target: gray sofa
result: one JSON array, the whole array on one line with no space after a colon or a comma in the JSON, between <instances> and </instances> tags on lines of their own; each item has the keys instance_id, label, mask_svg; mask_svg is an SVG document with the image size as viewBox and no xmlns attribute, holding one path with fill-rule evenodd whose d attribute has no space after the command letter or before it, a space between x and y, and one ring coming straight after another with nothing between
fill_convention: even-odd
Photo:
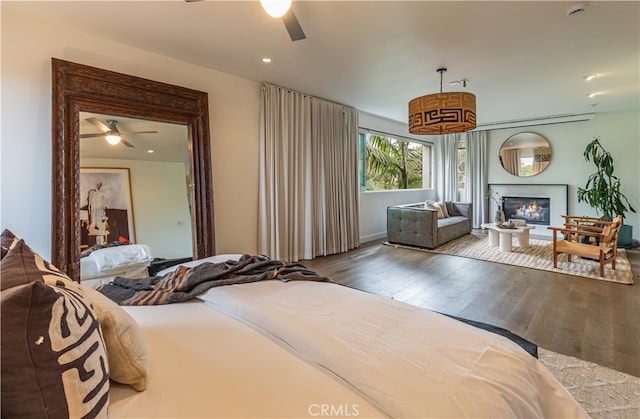
<instances>
[{"instance_id":1,"label":"gray sofa","mask_svg":"<svg viewBox=\"0 0 640 419\"><path fill-rule=\"evenodd\" d=\"M387 238L388 242L431 249L471 232L472 203L452 202L446 202L447 210L450 216L446 218L438 219L437 211L424 208L424 203L420 203L392 206L387 207Z\"/></svg>"}]
</instances>

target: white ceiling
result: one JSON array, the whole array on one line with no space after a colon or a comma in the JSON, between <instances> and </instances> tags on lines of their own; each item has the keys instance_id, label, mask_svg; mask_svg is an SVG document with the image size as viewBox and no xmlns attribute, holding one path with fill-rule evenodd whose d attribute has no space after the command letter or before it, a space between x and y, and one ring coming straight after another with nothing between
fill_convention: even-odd
<instances>
[{"instance_id":1,"label":"white ceiling","mask_svg":"<svg viewBox=\"0 0 640 419\"><path fill-rule=\"evenodd\" d=\"M123 135L120 135L134 147L127 147L121 142L115 145L108 144L104 137L85 138L80 140L80 151L81 165L83 158L96 158L130 160L162 161L167 162L182 162L189 168L188 128L184 125L173 124L85 112L80 112L79 119L79 127L80 135L84 134L103 133L100 129L86 119L95 117L104 123L109 120L116 120L118 131ZM157 133L142 134L138 131L157 131Z\"/></svg>"},{"instance_id":2,"label":"white ceiling","mask_svg":"<svg viewBox=\"0 0 640 419\"><path fill-rule=\"evenodd\" d=\"M584 12L572 17L566 17L566 9L576 2L554 1L519 2L451 1L293 1L293 8L307 36L305 40L291 42L281 20L268 17L258 1L205 1L190 3L179 0L143 1L20 2L10 6L102 37L206 67L257 81L267 81L310 94L353 106L362 111L405 122L408 101L415 97L439 91L440 83L436 68L447 67L443 91L465 89L449 86L449 80L469 79L466 90L477 95L477 124L557 115L632 110L640 108L640 2L589 1ZM602 76L588 83L582 76L598 72ZM586 95L596 91L603 93L591 100ZM265 56L272 58L273 63L265 64L260 61Z\"/></svg>"}]
</instances>

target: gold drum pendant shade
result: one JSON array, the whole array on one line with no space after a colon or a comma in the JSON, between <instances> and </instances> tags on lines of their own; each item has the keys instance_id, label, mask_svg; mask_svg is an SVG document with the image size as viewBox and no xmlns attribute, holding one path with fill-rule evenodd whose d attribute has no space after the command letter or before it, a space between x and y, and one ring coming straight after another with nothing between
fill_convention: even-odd
<instances>
[{"instance_id":1,"label":"gold drum pendant shade","mask_svg":"<svg viewBox=\"0 0 640 419\"><path fill-rule=\"evenodd\" d=\"M441 77L441 92L418 97L411 100L408 105L409 123L409 133L423 135L438 135L465 132L476 128L476 98L474 94L465 92L442 92L442 74L447 70L442 68L438 70Z\"/></svg>"}]
</instances>

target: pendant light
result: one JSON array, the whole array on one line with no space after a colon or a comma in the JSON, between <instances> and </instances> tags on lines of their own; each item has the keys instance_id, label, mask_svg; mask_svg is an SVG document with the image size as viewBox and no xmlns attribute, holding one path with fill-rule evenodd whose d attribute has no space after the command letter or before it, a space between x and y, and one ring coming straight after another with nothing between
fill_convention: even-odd
<instances>
[{"instance_id":1,"label":"pendant light","mask_svg":"<svg viewBox=\"0 0 640 419\"><path fill-rule=\"evenodd\" d=\"M426 135L438 135L465 132L476 128L476 98L474 94L465 92L442 92L443 74L448 69L439 67L440 79L440 93L430 94L412 99L409 103L409 132L413 134Z\"/></svg>"}]
</instances>

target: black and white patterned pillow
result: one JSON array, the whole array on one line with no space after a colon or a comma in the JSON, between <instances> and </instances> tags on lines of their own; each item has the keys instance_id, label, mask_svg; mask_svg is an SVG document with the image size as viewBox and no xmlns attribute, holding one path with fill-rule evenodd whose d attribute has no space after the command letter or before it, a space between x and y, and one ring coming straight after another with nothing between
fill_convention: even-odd
<instances>
[{"instance_id":1,"label":"black and white patterned pillow","mask_svg":"<svg viewBox=\"0 0 640 419\"><path fill-rule=\"evenodd\" d=\"M10 249L14 247L20 239L13 234L9 229L4 229L0 235L0 260L4 259Z\"/></svg>"},{"instance_id":2,"label":"black and white patterned pillow","mask_svg":"<svg viewBox=\"0 0 640 419\"><path fill-rule=\"evenodd\" d=\"M59 279L71 280L53 265L45 260L30 248L22 239L18 239L5 256L0 263L0 290L4 290L19 285L25 284L36 280L41 281L54 282Z\"/></svg>"},{"instance_id":3,"label":"black and white patterned pillow","mask_svg":"<svg viewBox=\"0 0 640 419\"><path fill-rule=\"evenodd\" d=\"M2 364L1 375L2 389L1 396L2 416L58 418L63 417L106 417L109 399L109 367L105 344L97 316L88 298L62 281L45 281L46 277L65 277L57 269L53 269L23 243L17 243L0 262L3 287L0 296L1 328L0 353Z\"/></svg>"}]
</instances>

